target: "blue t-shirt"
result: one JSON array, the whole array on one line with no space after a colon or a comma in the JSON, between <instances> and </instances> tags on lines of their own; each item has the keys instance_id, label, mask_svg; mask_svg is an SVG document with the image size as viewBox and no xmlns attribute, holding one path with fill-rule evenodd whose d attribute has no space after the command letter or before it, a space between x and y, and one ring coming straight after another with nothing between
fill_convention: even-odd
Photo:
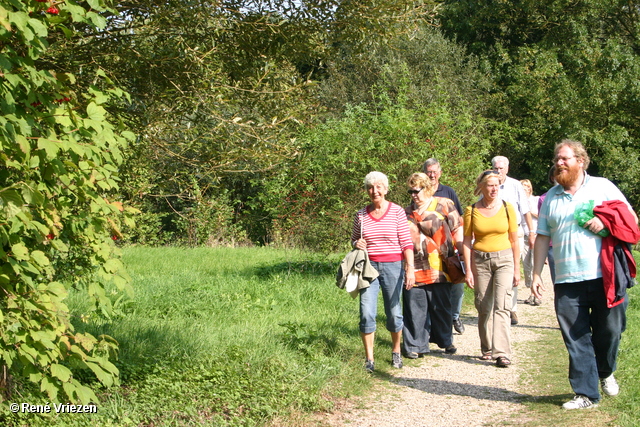
<instances>
[{"instance_id":1,"label":"blue t-shirt","mask_svg":"<svg viewBox=\"0 0 640 427\"><path fill-rule=\"evenodd\" d=\"M601 237L580 226L574 218L576 207L584 202L594 201L594 206L601 205L604 201L613 200L621 200L631 207L622 192L610 181L605 178L597 177L592 177L585 173L585 178L583 184L574 195L565 192L562 186L557 185L549 190L540 208L537 233L541 235L550 236L553 242L553 253L555 261L556 283L568 283L596 279L602 277L600 254L602 243Z\"/></svg>"}]
</instances>

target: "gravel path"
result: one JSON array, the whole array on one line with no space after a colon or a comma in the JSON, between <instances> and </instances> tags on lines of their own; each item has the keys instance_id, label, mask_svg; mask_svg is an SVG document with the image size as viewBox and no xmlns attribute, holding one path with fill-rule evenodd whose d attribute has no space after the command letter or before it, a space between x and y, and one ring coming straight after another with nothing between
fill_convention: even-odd
<instances>
[{"instance_id":1,"label":"gravel path","mask_svg":"<svg viewBox=\"0 0 640 427\"><path fill-rule=\"evenodd\" d=\"M522 285L519 290L519 303L518 308L519 324L511 328L513 349L512 364L509 368L496 368L494 362L479 360L479 341L477 327L477 313L473 307L462 316L466 329L463 335L454 334L454 342L458 349L456 355L446 355L432 343L431 354L407 365L401 370L392 370L390 378L380 374L373 394L363 399L345 402L337 406L335 411L322 417L322 424L330 426L370 426L380 427L461 426L465 427L503 425L502 421L525 408L519 402L521 398L529 396L520 382L520 375L527 366L523 359L528 349L534 348L538 327L557 327L553 306L552 289L547 267L545 266L546 295L541 306L529 306L522 301L529 296L529 290Z\"/></svg>"}]
</instances>

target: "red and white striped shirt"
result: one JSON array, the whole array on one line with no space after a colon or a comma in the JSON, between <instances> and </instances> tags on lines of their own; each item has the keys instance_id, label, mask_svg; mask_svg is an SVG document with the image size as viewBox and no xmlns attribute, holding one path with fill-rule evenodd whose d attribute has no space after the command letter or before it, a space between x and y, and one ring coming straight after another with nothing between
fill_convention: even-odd
<instances>
[{"instance_id":1,"label":"red and white striped shirt","mask_svg":"<svg viewBox=\"0 0 640 427\"><path fill-rule=\"evenodd\" d=\"M408 225L407 217L403 208L396 204L389 202L387 210L380 219L372 218L367 206L359 211L358 211L354 219L352 234L352 243L363 237L366 241L368 254L371 261L380 262L393 262L403 260L403 252L407 249L413 250L413 245ZM363 220L363 236L361 236L361 220Z\"/></svg>"}]
</instances>

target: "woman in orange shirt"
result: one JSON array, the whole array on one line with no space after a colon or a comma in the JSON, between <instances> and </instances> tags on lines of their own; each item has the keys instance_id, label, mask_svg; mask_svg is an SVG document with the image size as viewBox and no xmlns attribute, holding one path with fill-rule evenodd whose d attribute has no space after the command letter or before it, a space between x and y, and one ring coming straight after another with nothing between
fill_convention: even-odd
<instances>
[{"instance_id":1,"label":"woman in orange shirt","mask_svg":"<svg viewBox=\"0 0 640 427\"><path fill-rule=\"evenodd\" d=\"M476 181L475 195L482 196L478 202L466 208L464 216L464 231L463 252L466 265L471 267L466 270L466 281L469 287L474 289L475 306L478 311L478 326L483 360L496 360L496 366L505 367L511 365L510 320L510 310L513 292L513 288L518 286L520 278L520 258L517 231L516 211L510 203L505 202L498 197L500 183L498 173L492 170L487 170L480 174Z\"/></svg>"},{"instance_id":2,"label":"woman in orange shirt","mask_svg":"<svg viewBox=\"0 0 640 427\"><path fill-rule=\"evenodd\" d=\"M415 282L414 286L405 286L403 293L403 314L404 318L403 339L403 350L406 357L414 359L425 353L429 353L429 343L433 342L449 354L454 354L457 350L453 343L451 297L451 280L447 273L444 260L448 257L455 255L455 243L462 249L462 219L451 199L433 196L437 188L425 173L414 173L406 183L413 202L405 208L414 245Z\"/></svg>"}]
</instances>

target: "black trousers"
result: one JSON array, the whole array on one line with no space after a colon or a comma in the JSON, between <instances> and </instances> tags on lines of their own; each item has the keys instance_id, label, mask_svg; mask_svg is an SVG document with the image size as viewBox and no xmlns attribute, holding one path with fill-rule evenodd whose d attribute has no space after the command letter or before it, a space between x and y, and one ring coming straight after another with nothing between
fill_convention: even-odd
<instances>
[{"instance_id":1,"label":"black trousers","mask_svg":"<svg viewBox=\"0 0 640 427\"><path fill-rule=\"evenodd\" d=\"M403 335L403 352L429 353L429 343L432 342L444 349L453 343L452 325L451 283L436 283L412 288L408 290L403 289L403 316L404 320Z\"/></svg>"}]
</instances>

